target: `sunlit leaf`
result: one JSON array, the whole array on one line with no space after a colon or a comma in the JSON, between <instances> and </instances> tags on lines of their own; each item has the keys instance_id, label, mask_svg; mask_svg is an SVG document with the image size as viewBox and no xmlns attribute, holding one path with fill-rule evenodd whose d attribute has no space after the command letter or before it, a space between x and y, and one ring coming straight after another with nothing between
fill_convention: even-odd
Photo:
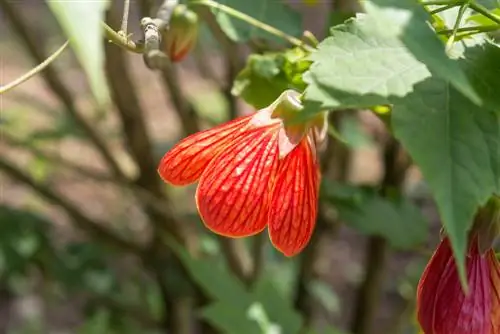
<instances>
[{"instance_id":1,"label":"sunlit leaf","mask_svg":"<svg viewBox=\"0 0 500 334\"><path fill-rule=\"evenodd\" d=\"M462 277L464 278L464 262L467 243L467 232L471 225L473 216L479 206L484 205L489 197L495 192L500 192L500 114L488 109L478 107L452 87L448 82L437 79L429 79L416 86L414 91L403 99L394 103L392 114L393 131L420 168L437 204L442 221L450 238Z\"/></svg>"}]
</instances>

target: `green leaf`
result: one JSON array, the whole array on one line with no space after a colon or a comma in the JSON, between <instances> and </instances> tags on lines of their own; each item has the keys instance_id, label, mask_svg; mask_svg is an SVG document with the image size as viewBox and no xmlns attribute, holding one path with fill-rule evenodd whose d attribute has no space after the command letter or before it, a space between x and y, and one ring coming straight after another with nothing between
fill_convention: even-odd
<instances>
[{"instance_id":1,"label":"green leaf","mask_svg":"<svg viewBox=\"0 0 500 334\"><path fill-rule=\"evenodd\" d=\"M300 36L303 30L302 23L302 18L300 14L282 2L273 0L255 0L251 1L245 0L220 0L218 2L250 16L258 20L276 28L292 36ZM231 16L224 12L218 9L212 9L221 28L227 35L233 41L244 43L251 39L266 39L274 41L272 42L284 43L284 40L268 33L261 29Z\"/></svg>"},{"instance_id":2,"label":"green leaf","mask_svg":"<svg viewBox=\"0 0 500 334\"><path fill-rule=\"evenodd\" d=\"M475 14L470 16L469 16L467 20L470 21L471 21L480 25L491 25L496 24L496 22L485 16L481 14ZM491 14L498 16L500 19L500 8L497 8L493 10L492 9Z\"/></svg>"},{"instance_id":3,"label":"green leaf","mask_svg":"<svg viewBox=\"0 0 500 334\"><path fill-rule=\"evenodd\" d=\"M347 224L368 235L378 235L387 239L394 248L403 249L409 249L425 241L427 234L427 223L420 210L413 205L408 200L401 198L387 198L381 197L375 190L365 187L357 187L343 184L331 183L323 180L322 187L322 194L327 200L333 204L338 211L340 219Z\"/></svg>"},{"instance_id":4,"label":"green leaf","mask_svg":"<svg viewBox=\"0 0 500 334\"><path fill-rule=\"evenodd\" d=\"M42 252L49 249L50 245L47 233L50 229L50 223L43 217L33 212L11 208L11 207L0 205L0 252L2 259L1 271L5 274L12 275L20 273L23 274L28 268L32 264L36 261L42 261Z\"/></svg>"},{"instance_id":5,"label":"green leaf","mask_svg":"<svg viewBox=\"0 0 500 334\"><path fill-rule=\"evenodd\" d=\"M172 239L166 239L166 241L176 252L194 280L212 297L216 299L234 306L236 308L240 306L244 308L249 306L251 301L246 288L238 278L231 273L225 264L220 263L216 258L195 259L180 245Z\"/></svg>"},{"instance_id":6,"label":"green leaf","mask_svg":"<svg viewBox=\"0 0 500 334\"><path fill-rule=\"evenodd\" d=\"M481 104L481 100L477 93L467 78L464 72L460 68L458 62L451 59L446 55L444 45L434 32L426 22L430 17L419 3L413 0L372 0L363 2L366 11L373 28L373 33L380 34L389 38L395 38L402 42L413 55L417 59L426 65L431 72L443 79L450 81L454 87L477 104Z\"/></svg>"},{"instance_id":7,"label":"green leaf","mask_svg":"<svg viewBox=\"0 0 500 334\"><path fill-rule=\"evenodd\" d=\"M467 48L464 53L465 58L460 60L462 67L469 77L472 84L480 94L486 106L489 108L500 112L500 63L500 45L490 42L485 43L485 44L471 48Z\"/></svg>"},{"instance_id":8,"label":"green leaf","mask_svg":"<svg viewBox=\"0 0 500 334\"><path fill-rule=\"evenodd\" d=\"M65 33L70 40L73 49L89 80L91 90L97 102L102 105L106 104L109 100L109 94L103 69L104 61L103 36L102 32L103 30L101 23L104 18L104 13L108 6L108 1L45 1L61 25Z\"/></svg>"},{"instance_id":9,"label":"green leaf","mask_svg":"<svg viewBox=\"0 0 500 334\"><path fill-rule=\"evenodd\" d=\"M287 333L294 334L299 333L302 326L302 320L301 316L284 297L284 296L280 294L279 290L273 281L272 278L266 275L262 275L260 279L257 282L252 294L256 301L262 304L269 319L273 323L279 324L282 329L281 333Z\"/></svg>"},{"instance_id":10,"label":"green leaf","mask_svg":"<svg viewBox=\"0 0 500 334\"><path fill-rule=\"evenodd\" d=\"M333 287L320 280L311 280L308 285L308 289L311 295L322 304L329 314L334 315L338 315L341 310L340 300L338 296L333 289Z\"/></svg>"},{"instance_id":11,"label":"green leaf","mask_svg":"<svg viewBox=\"0 0 500 334\"><path fill-rule=\"evenodd\" d=\"M389 103L389 98L395 96L401 97L411 92L415 84L430 76L429 72L425 66L415 58L399 40L393 36L386 36L377 32L374 21L369 19L364 15L359 14L356 18L331 30L331 36L319 44L318 51L311 55L313 63L303 79L309 84L305 92L305 103L310 105L315 104L319 107L316 112L322 109L364 108Z\"/></svg>"},{"instance_id":12,"label":"green leaf","mask_svg":"<svg viewBox=\"0 0 500 334\"><path fill-rule=\"evenodd\" d=\"M256 54L249 56L245 68L238 75L235 79L232 90L232 94L241 97L248 103L258 109L264 108L274 102L285 89L293 89L301 91L306 87L302 79L302 74L310 67L310 61L306 60L307 55L303 50L296 48L290 49L282 53L268 53L261 55Z\"/></svg>"},{"instance_id":13,"label":"green leaf","mask_svg":"<svg viewBox=\"0 0 500 334\"><path fill-rule=\"evenodd\" d=\"M464 262L467 243L467 232L471 225L474 213L479 206L485 204L492 193L500 191L500 114L487 109L478 107L443 80L432 78L416 86L414 92L399 101L394 102L392 117L393 131L418 165L433 194L439 210L441 218L451 241L462 278L465 279Z\"/></svg>"},{"instance_id":14,"label":"green leaf","mask_svg":"<svg viewBox=\"0 0 500 334\"><path fill-rule=\"evenodd\" d=\"M248 318L247 314L247 308L240 308L228 303L221 302L217 302L203 309L202 316L208 320L226 334L238 333L239 334L252 334L261 333L259 326L256 322Z\"/></svg>"}]
</instances>

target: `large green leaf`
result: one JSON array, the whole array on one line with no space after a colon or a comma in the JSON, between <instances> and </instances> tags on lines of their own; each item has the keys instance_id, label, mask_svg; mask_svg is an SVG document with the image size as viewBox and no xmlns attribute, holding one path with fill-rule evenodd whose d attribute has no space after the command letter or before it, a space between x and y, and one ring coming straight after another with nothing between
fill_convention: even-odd
<instances>
[{"instance_id":1,"label":"large green leaf","mask_svg":"<svg viewBox=\"0 0 500 334\"><path fill-rule=\"evenodd\" d=\"M387 37L399 39L415 57L429 68L431 72L443 79L451 82L452 86L476 103L481 105L481 99L456 61L452 60L446 55L444 45L427 23L429 16L422 6L417 1L411 0L372 0L363 2L366 11L372 24L373 32Z\"/></svg>"},{"instance_id":2,"label":"large green leaf","mask_svg":"<svg viewBox=\"0 0 500 334\"><path fill-rule=\"evenodd\" d=\"M392 114L392 123L394 132L420 168L435 198L442 221L450 238L461 274L464 275L464 259L467 242L467 232L471 225L473 216L478 206L485 204L493 192L500 192L500 115L488 109L478 107L443 80L432 78L416 86L414 92L394 103Z\"/></svg>"},{"instance_id":3,"label":"large green leaf","mask_svg":"<svg viewBox=\"0 0 500 334\"><path fill-rule=\"evenodd\" d=\"M219 3L226 5L293 36L301 36L303 29L301 15L282 2L274 0L220 0ZM284 40L268 33L263 30L231 16L224 12L218 9L213 9L216 18L222 30L226 33L228 37L237 42L245 42L251 39L258 38L270 39L275 42L284 42Z\"/></svg>"},{"instance_id":4,"label":"large green leaf","mask_svg":"<svg viewBox=\"0 0 500 334\"><path fill-rule=\"evenodd\" d=\"M344 24L333 28L329 37L319 44L318 51L311 55L313 63L303 79L309 84L305 92L306 104L315 104L321 109L360 108L389 103L389 98L395 96L402 97L410 92L415 84L430 76L429 70L411 54L401 41L394 37L378 33L374 26L375 22L364 15L359 15Z\"/></svg>"},{"instance_id":5,"label":"large green leaf","mask_svg":"<svg viewBox=\"0 0 500 334\"><path fill-rule=\"evenodd\" d=\"M374 189L363 187L358 187L324 181L322 184L322 194L327 200L333 204L338 211L340 219L349 225L364 233L371 235L378 235L384 237L390 242L393 247L401 249L409 249L425 241L427 234L428 227L426 222L419 209L406 200L401 198L394 199L381 197Z\"/></svg>"},{"instance_id":6,"label":"large green leaf","mask_svg":"<svg viewBox=\"0 0 500 334\"><path fill-rule=\"evenodd\" d=\"M202 313L203 317L207 319L215 326L221 330L225 334L237 333L240 334L250 334L261 333L258 323L248 318L247 313L247 308L236 307L228 303L221 302L217 302L203 309Z\"/></svg>"},{"instance_id":7,"label":"large green leaf","mask_svg":"<svg viewBox=\"0 0 500 334\"><path fill-rule=\"evenodd\" d=\"M64 30L69 39L77 57L88 77L92 92L98 103L102 105L109 101L109 94L103 69L104 61L103 36L103 29L101 23L104 18L104 13L108 6L108 0L98 1L50 1L46 0L47 4L52 11Z\"/></svg>"},{"instance_id":8,"label":"large green leaf","mask_svg":"<svg viewBox=\"0 0 500 334\"><path fill-rule=\"evenodd\" d=\"M489 108L500 112L500 46L491 42L484 43L485 44L471 48L467 48L464 53L464 58L460 60L462 67L468 75L471 82L482 97L485 105Z\"/></svg>"}]
</instances>

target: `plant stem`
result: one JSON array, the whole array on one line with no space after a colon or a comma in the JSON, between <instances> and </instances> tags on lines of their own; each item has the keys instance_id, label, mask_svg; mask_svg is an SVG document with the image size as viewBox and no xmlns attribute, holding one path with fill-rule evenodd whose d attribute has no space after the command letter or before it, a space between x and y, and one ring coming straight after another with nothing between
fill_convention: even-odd
<instances>
[{"instance_id":1,"label":"plant stem","mask_svg":"<svg viewBox=\"0 0 500 334\"><path fill-rule=\"evenodd\" d=\"M500 30L500 24L496 25L480 26L469 27L465 27L456 29L456 33L467 32L473 32L474 34L479 33L484 33L486 32ZM441 34L445 35L450 34L454 32L454 29L447 29L445 30L441 30L437 31L437 34Z\"/></svg>"},{"instance_id":2,"label":"plant stem","mask_svg":"<svg viewBox=\"0 0 500 334\"><path fill-rule=\"evenodd\" d=\"M453 4L446 5L435 9L430 11L429 12L430 15L433 15L438 13L452 8L456 6L457 5L453 3Z\"/></svg>"},{"instance_id":3,"label":"plant stem","mask_svg":"<svg viewBox=\"0 0 500 334\"><path fill-rule=\"evenodd\" d=\"M500 24L500 17L497 16L488 11L488 9L483 6L479 4L474 1L471 1L469 5L470 8L488 18L494 22L498 24Z\"/></svg>"},{"instance_id":4,"label":"plant stem","mask_svg":"<svg viewBox=\"0 0 500 334\"><path fill-rule=\"evenodd\" d=\"M128 21L130 5L130 0L124 0L124 5L123 16L121 25L121 29L120 31L124 34L122 35L127 36Z\"/></svg>"},{"instance_id":5,"label":"plant stem","mask_svg":"<svg viewBox=\"0 0 500 334\"><path fill-rule=\"evenodd\" d=\"M276 28L254 18L253 17L236 10L228 6L224 5L212 0L193 0L189 2L189 5L200 5L209 7L217 9L225 13L248 23L260 29L285 40L294 46L306 49L308 51L313 51L314 48L304 43L304 42L297 38L287 34L284 32Z\"/></svg>"},{"instance_id":6,"label":"plant stem","mask_svg":"<svg viewBox=\"0 0 500 334\"><path fill-rule=\"evenodd\" d=\"M61 54L65 50L69 43L67 40L62 46L58 49L43 62L26 73L13 81L5 85L0 87L0 94L3 94L21 84L29 79L43 70Z\"/></svg>"},{"instance_id":7,"label":"plant stem","mask_svg":"<svg viewBox=\"0 0 500 334\"><path fill-rule=\"evenodd\" d=\"M111 28L106 23L102 22L103 30L104 28L106 38L111 42L129 51L140 54L143 53L144 49L143 45L136 43L132 41L126 36L118 33Z\"/></svg>"},{"instance_id":8,"label":"plant stem","mask_svg":"<svg viewBox=\"0 0 500 334\"><path fill-rule=\"evenodd\" d=\"M454 26L451 35L448 40L446 44L446 50L450 50L455 40L455 37L459 28L463 16L465 12L469 6L469 2L465 2L462 6L461 4Z\"/></svg>"},{"instance_id":9,"label":"plant stem","mask_svg":"<svg viewBox=\"0 0 500 334\"><path fill-rule=\"evenodd\" d=\"M432 0L428 1L420 1L420 4L425 6L432 5L454 5L454 6L458 5L463 1L457 0Z\"/></svg>"}]
</instances>

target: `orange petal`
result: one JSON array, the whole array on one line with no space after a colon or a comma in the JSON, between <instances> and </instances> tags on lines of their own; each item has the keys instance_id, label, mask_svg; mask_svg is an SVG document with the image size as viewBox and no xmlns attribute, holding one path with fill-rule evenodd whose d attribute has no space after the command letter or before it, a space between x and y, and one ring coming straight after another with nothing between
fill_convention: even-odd
<instances>
[{"instance_id":1,"label":"orange petal","mask_svg":"<svg viewBox=\"0 0 500 334\"><path fill-rule=\"evenodd\" d=\"M491 331L493 310L493 294L491 282L491 270L487 254L481 255L478 247L477 238L472 239L466 263L470 294L465 295L461 287L455 263L449 242L447 238L442 241L429 263L419 283L417 293L417 308L419 321L425 334L498 334Z\"/></svg>"},{"instance_id":2,"label":"orange petal","mask_svg":"<svg viewBox=\"0 0 500 334\"><path fill-rule=\"evenodd\" d=\"M287 256L292 256L300 252L308 243L312 235L316 220L317 214L319 183L319 169L306 137L284 159L280 161L276 178L273 188L269 216L269 232L271 241L275 247Z\"/></svg>"},{"instance_id":3,"label":"orange petal","mask_svg":"<svg viewBox=\"0 0 500 334\"><path fill-rule=\"evenodd\" d=\"M208 130L196 133L187 137L174 146L170 151L166 153L159 164L158 171L164 181L176 185L184 185L192 183L199 179L202 173L211 160L245 130L251 116L245 116L233 120Z\"/></svg>"},{"instance_id":4,"label":"orange petal","mask_svg":"<svg viewBox=\"0 0 500 334\"><path fill-rule=\"evenodd\" d=\"M277 125L250 129L231 145L226 147L209 165L201 177L196 196L197 205L201 217L207 227L214 232L225 236L240 237L256 234L264 229L267 223L270 185L276 172L278 162Z\"/></svg>"}]
</instances>

